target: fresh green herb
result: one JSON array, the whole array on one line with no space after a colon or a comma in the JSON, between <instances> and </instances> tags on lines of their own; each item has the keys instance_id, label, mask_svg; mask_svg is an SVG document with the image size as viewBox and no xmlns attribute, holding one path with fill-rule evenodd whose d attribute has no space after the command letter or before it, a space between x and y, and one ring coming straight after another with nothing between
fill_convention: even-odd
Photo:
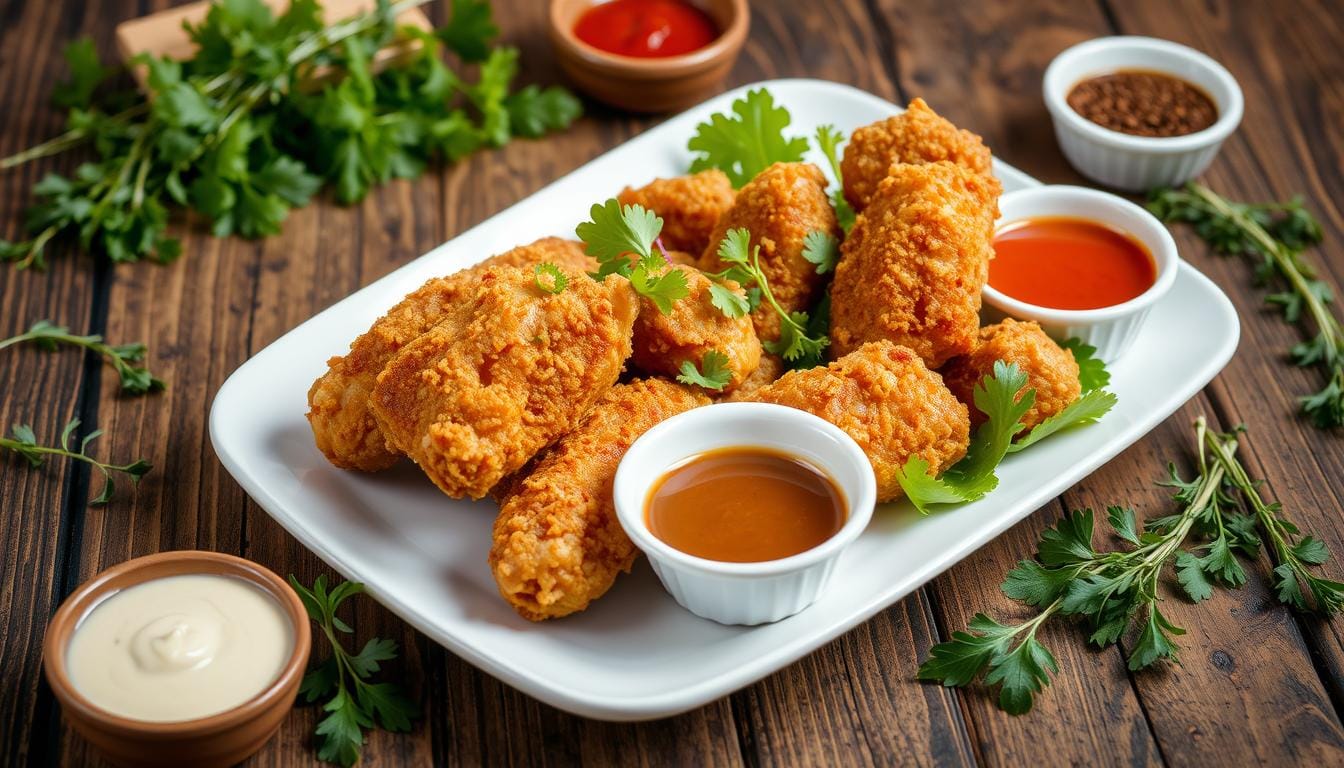
<instances>
[{"instance_id":1,"label":"fresh green herb","mask_svg":"<svg viewBox=\"0 0 1344 768\"><path fill-rule=\"evenodd\" d=\"M805 312L788 312L779 305L771 292L767 278L760 266L759 245L751 246L751 232L745 228L735 228L728 231L718 246L718 258L729 265L724 271L706 275L716 281L729 280L758 289L762 298L780 317L780 336L777 340L763 342L764 349L789 361L795 361L801 358L819 358L829 341L825 335L813 336L808 333L809 315Z\"/></svg>"},{"instance_id":2,"label":"fresh green herb","mask_svg":"<svg viewBox=\"0 0 1344 768\"><path fill-rule=\"evenodd\" d=\"M704 388L716 391L720 391L731 381L732 373L728 366L729 358L717 350L709 350L704 355L698 369L693 361L683 361L680 367L681 373L677 376L677 380L688 385L697 385Z\"/></svg>"},{"instance_id":3,"label":"fresh green herb","mask_svg":"<svg viewBox=\"0 0 1344 768\"><path fill-rule=\"evenodd\" d=\"M1018 625L1005 625L977 612L966 632L955 632L951 640L935 646L919 671L918 678L955 686L969 685L983 670L986 685L1000 685L999 707L1012 714L1025 714L1059 668L1052 655L1036 638L1038 628L1054 616L1073 616L1085 621L1091 642L1104 648L1128 634L1134 638L1127 666L1132 670L1141 670L1161 660L1176 660L1179 649L1174 638L1185 633L1160 612L1159 582L1171 565L1183 590L1194 603L1209 598L1217 585L1235 589L1246 582L1246 575L1234 552L1257 558L1260 546L1257 525L1271 537L1280 566L1275 571L1280 601L1300 610L1308 607L1300 585L1305 584L1317 609L1328 614L1344 608L1344 584L1316 577L1306 569L1324 562L1328 554L1320 541L1310 536L1298 539L1298 530L1284 518L1277 504L1265 505L1236 456L1237 436L1210 431L1202 416L1195 422L1198 476L1187 482L1171 467L1169 479L1158 484L1174 488L1173 499L1180 507L1179 513L1149 520L1141 533L1133 509L1108 507L1108 526L1129 548L1099 553L1092 545L1094 523L1092 510L1076 511L1042 534L1035 559L1021 561L1008 575L1001 588L1005 595L1040 610L1034 617ZM1239 494L1255 510L1253 516L1237 512L1235 494Z\"/></svg>"},{"instance_id":4,"label":"fresh green herb","mask_svg":"<svg viewBox=\"0 0 1344 768\"><path fill-rule=\"evenodd\" d=\"M835 180L836 186L830 193L830 199L844 234L848 235L855 222L856 214L844 196L842 171L838 157L838 145L846 139L833 125L820 125L817 130L815 137L818 145L826 158Z\"/></svg>"},{"instance_id":5,"label":"fresh green herb","mask_svg":"<svg viewBox=\"0 0 1344 768\"><path fill-rule=\"evenodd\" d=\"M1087 393L1104 388L1110 383L1110 374L1106 368L1105 363L1096 357L1096 347L1084 343L1081 339L1074 337L1062 342L1060 346L1071 351L1080 371L1079 378L1083 393Z\"/></svg>"},{"instance_id":6,"label":"fresh green herb","mask_svg":"<svg viewBox=\"0 0 1344 768\"><path fill-rule=\"evenodd\" d=\"M655 248L664 221L654 213L639 204L622 206L615 197L594 205L590 208L590 220L577 225L576 234L585 244L585 252L599 262L599 269L592 277L600 280L613 273L628 278L638 294L652 300L662 314L669 314L673 304L689 294L689 286L685 273L672 268L660 245Z\"/></svg>"},{"instance_id":7,"label":"fresh green herb","mask_svg":"<svg viewBox=\"0 0 1344 768\"><path fill-rule=\"evenodd\" d=\"M1068 428L1095 422L1111 410L1117 402L1116 396L1108 391L1097 389L1091 389L1059 412L1037 424L1025 435L1015 440L1008 448L1009 453L1018 452L1053 434Z\"/></svg>"},{"instance_id":8,"label":"fresh green herb","mask_svg":"<svg viewBox=\"0 0 1344 768\"><path fill-rule=\"evenodd\" d=\"M126 474L134 485L152 469L152 465L142 459L123 465L118 465L102 462L88 455L86 446L102 434L102 430L94 430L80 439L77 448L72 446L72 440L81 423L80 419L74 417L65 426L60 436L58 448L39 444L31 427L27 425L18 425L13 428L11 437L0 436L0 449L7 449L20 455L27 460L30 466L35 468L43 465L47 455L60 456L85 462L100 472L104 478L104 484L100 494L90 502L91 507L106 505L114 496L113 472Z\"/></svg>"},{"instance_id":9,"label":"fresh green herb","mask_svg":"<svg viewBox=\"0 0 1344 768\"><path fill-rule=\"evenodd\" d=\"M47 351L55 351L59 344L69 344L87 349L105 358L118 373L122 390L134 394L143 394L164 389L165 383L152 375L146 368L133 365L142 361L146 354L146 346L142 343L118 345L107 345L99 335L78 336L70 334L67 328L55 325L45 319L34 323L27 332L4 340L0 340L0 350L19 343L32 342Z\"/></svg>"},{"instance_id":10,"label":"fresh green herb","mask_svg":"<svg viewBox=\"0 0 1344 768\"><path fill-rule=\"evenodd\" d=\"M57 102L70 107L65 134L0 161L0 170L90 144L96 159L79 165L71 177L48 174L32 188L40 202L28 212L29 240L0 243L0 258L24 267L44 267L46 247L56 238L67 235L114 262L176 259L182 250L179 241L166 235L171 208L190 208L210 220L214 234L259 237L277 233L292 208L303 206L326 184L342 203L358 202L374 186L395 178L414 178L439 158L453 161L478 148L565 127L578 115L578 102L561 88L509 90L517 71L517 50L491 47L498 31L483 0L454 0L452 16L438 37L412 28L400 32L416 41L394 67L374 75L372 57L394 35L396 15L429 0L380 1L376 10L323 27L317 0L296 0L277 18L261 0L223 0L212 5L203 21L187 29L198 50L187 62L138 56L134 63L147 69L147 96L99 86L109 70L99 65L91 44L81 42L66 49L72 77L56 91ZM464 79L443 62L444 43L465 60L480 63L475 83ZM345 73L310 88L318 71Z\"/></svg>"},{"instance_id":11,"label":"fresh green herb","mask_svg":"<svg viewBox=\"0 0 1344 768\"><path fill-rule=\"evenodd\" d=\"M726 174L735 188L739 188L775 162L800 162L808 148L806 137L785 138L784 131L792 121L788 110L775 104L773 95L765 88L750 91L731 105L732 117L719 113L712 115L709 122L698 124L695 135L688 141L688 149L696 155L691 167L692 173L716 167Z\"/></svg>"},{"instance_id":12,"label":"fresh green herb","mask_svg":"<svg viewBox=\"0 0 1344 768\"><path fill-rule=\"evenodd\" d=\"M1232 202L1194 181L1182 189L1158 189L1150 194L1148 209L1165 221L1182 221L1192 224L1198 234L1218 252L1261 257L1255 275L1262 284L1276 275L1288 285L1288 290L1266 296L1267 303L1279 307L1288 323L1301 323L1309 316L1317 334L1312 339L1295 345L1289 353L1297 366L1319 366L1326 375L1326 383L1317 393L1299 398L1301 410L1318 429L1344 426L1344 327L1328 306L1334 296L1329 286L1317 277L1315 269L1302 259L1302 250L1321 241L1323 229L1298 198L1287 203L1247 204Z\"/></svg>"},{"instance_id":13,"label":"fresh green herb","mask_svg":"<svg viewBox=\"0 0 1344 768\"><path fill-rule=\"evenodd\" d=\"M536 265L534 269L536 286L542 291L552 294L561 294L568 285L569 279L557 265L549 262L545 262Z\"/></svg>"},{"instance_id":14,"label":"fresh green herb","mask_svg":"<svg viewBox=\"0 0 1344 768\"><path fill-rule=\"evenodd\" d=\"M363 585L356 582L342 582L327 590L325 576L318 576L311 590L305 587L291 574L288 581L298 594L311 620L316 623L331 645L332 656L308 670L301 683L300 692L309 704L331 696L323 706L328 715L318 723L316 734L320 740L318 759L348 767L357 763L365 740L364 729L379 726L388 731L407 731L420 712L398 684L386 682L371 682L370 677L380 670L380 663L397 657L396 641L376 637L369 640L357 654L350 654L337 633L353 634L353 629L335 614L345 600L364 591Z\"/></svg>"},{"instance_id":15,"label":"fresh green herb","mask_svg":"<svg viewBox=\"0 0 1344 768\"><path fill-rule=\"evenodd\" d=\"M727 285L719 282L712 282L710 286L711 304L720 310L726 317L735 319L744 316L754 309L750 300L744 293L734 290Z\"/></svg>"},{"instance_id":16,"label":"fresh green herb","mask_svg":"<svg viewBox=\"0 0 1344 768\"><path fill-rule=\"evenodd\" d=\"M817 230L808 233L804 238L804 247L802 255L807 261L816 265L816 274L825 274L830 272L834 269L838 256L839 244L836 238L829 233Z\"/></svg>"}]
</instances>

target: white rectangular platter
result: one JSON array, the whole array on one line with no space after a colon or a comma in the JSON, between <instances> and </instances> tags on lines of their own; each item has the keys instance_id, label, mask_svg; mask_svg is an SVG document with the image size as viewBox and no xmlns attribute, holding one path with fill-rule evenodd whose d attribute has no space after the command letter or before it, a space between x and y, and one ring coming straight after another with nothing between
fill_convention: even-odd
<instances>
[{"instance_id":1,"label":"white rectangular platter","mask_svg":"<svg viewBox=\"0 0 1344 768\"><path fill-rule=\"evenodd\" d=\"M363 582L373 596L420 631L476 666L544 702L577 714L611 720L638 720L667 716L705 704L791 663L899 600L1062 492L1143 436L1203 387L1231 359L1240 329L1231 303L1208 279L1183 262L1173 289L1154 310L1132 352L1110 367L1119 404L1102 422L1058 435L1004 461L998 489L979 502L920 518L906 502L885 506L840 563L829 590L814 606L787 620L756 628L728 627L695 617L675 604L642 561L585 613L537 625L521 619L499 596L486 562L495 504L447 499L409 463L375 475L337 471L318 453L305 418L307 390L330 356L343 353L352 339L399 299L431 276L449 273L518 244L549 235L571 235L591 205L630 185L685 172L691 160L685 147L695 125L717 111L727 112L746 87L723 94L648 131L303 323L241 366L222 387L211 409L211 437L222 463L253 498L288 531L345 577ZM847 86L812 79L762 82L793 115L792 133L810 136L819 123L832 123L845 132L901 111L891 103ZM1037 183L1015 168L995 164L1006 191Z\"/></svg>"}]
</instances>

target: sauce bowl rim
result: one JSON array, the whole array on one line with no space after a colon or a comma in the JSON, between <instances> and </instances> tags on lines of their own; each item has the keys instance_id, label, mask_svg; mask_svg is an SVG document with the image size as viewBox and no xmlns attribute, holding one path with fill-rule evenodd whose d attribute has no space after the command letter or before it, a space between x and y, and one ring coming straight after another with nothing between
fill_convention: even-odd
<instances>
[{"instance_id":1,"label":"sauce bowl rim","mask_svg":"<svg viewBox=\"0 0 1344 768\"><path fill-rule=\"evenodd\" d=\"M715 64L742 46L746 38L750 21L748 0L726 0L731 14L728 22L714 39L703 47L678 55L662 57L632 57L606 51L591 45L578 38L572 24L565 24L564 11L571 3L580 2L588 6L601 4L592 0L551 0L547 14L547 22L553 41L590 66L614 72L671 78L686 75ZM702 3L690 2L703 11Z\"/></svg>"}]
</instances>

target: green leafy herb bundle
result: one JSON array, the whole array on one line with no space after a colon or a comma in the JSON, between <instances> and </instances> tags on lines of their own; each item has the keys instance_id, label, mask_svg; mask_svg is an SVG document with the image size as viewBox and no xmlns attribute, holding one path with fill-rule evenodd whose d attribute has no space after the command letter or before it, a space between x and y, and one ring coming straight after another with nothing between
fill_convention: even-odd
<instances>
[{"instance_id":1,"label":"green leafy herb bundle","mask_svg":"<svg viewBox=\"0 0 1344 768\"><path fill-rule=\"evenodd\" d=\"M115 71L100 64L91 44L84 40L66 49L72 77L55 91L55 102L70 109L64 135L0 161L0 170L87 145L95 155L67 177L49 173L33 188L40 201L28 213L28 240L0 243L0 257L21 267L43 267L46 248L58 236L77 236L83 246L116 262L175 259L182 250L179 241L165 234L172 209L187 208L210 220L214 234L260 237L276 233L292 208L305 205L321 188L330 184L339 202L354 203L374 186L394 178L414 178L436 159L452 161L481 147L502 145L515 136L535 137L565 127L581 112L577 99L560 88L511 90L517 70L517 50L491 46L497 32L485 0L453 0L450 22L433 33L395 26L396 15L429 0L380 1L375 11L324 26L318 0L295 0L277 17L259 0L218 0L199 25L187 29L198 50L189 61L137 57L148 73L148 96L107 88L103 81ZM373 55L398 35L409 39L394 66L375 74ZM444 63L443 47L477 69L474 81Z\"/></svg>"}]
</instances>

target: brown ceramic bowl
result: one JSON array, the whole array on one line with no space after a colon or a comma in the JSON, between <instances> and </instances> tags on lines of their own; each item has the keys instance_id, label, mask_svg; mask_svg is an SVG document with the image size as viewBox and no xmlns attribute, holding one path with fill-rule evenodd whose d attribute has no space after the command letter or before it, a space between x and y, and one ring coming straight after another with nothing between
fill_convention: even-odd
<instances>
[{"instance_id":1,"label":"brown ceramic bowl","mask_svg":"<svg viewBox=\"0 0 1344 768\"><path fill-rule=\"evenodd\" d=\"M718 38L704 48L683 55L661 58L637 58L618 55L598 49L578 39L573 30L582 13L597 4L597 0L551 0L549 19L550 34L561 68L576 87L598 100L628 111L651 113L679 110L696 104L713 94L732 67L747 36L750 15L747 0L690 0L711 17L721 32Z\"/></svg>"},{"instance_id":2,"label":"brown ceramic bowl","mask_svg":"<svg viewBox=\"0 0 1344 768\"><path fill-rule=\"evenodd\" d=\"M305 610L294 590L273 572L255 563L231 555L201 551L172 551L134 559L104 571L78 588L59 608L48 626L44 642L44 673L70 725L114 764L125 766L194 766L200 768L235 765L254 753L275 734L293 705L307 662L311 645L311 630ZM115 592L158 578L187 574L224 575L242 578L276 598L295 628L295 649L275 682L247 702L233 709L203 718L178 722L149 722L125 718L100 709L75 689L64 667L68 643L79 622L102 600Z\"/></svg>"}]
</instances>

